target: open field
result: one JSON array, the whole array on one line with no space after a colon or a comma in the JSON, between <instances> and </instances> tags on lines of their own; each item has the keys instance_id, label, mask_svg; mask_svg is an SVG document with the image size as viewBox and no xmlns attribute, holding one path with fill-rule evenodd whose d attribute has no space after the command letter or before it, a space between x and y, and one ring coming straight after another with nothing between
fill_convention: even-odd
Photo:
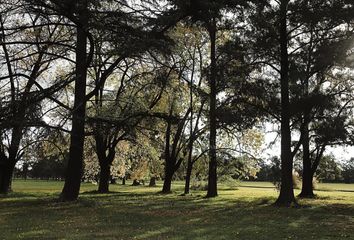
<instances>
[{"instance_id":1,"label":"open field","mask_svg":"<svg viewBox=\"0 0 354 240\"><path fill-rule=\"evenodd\" d=\"M276 208L271 205L277 196L277 192L270 183L245 182L236 190L221 185L218 198L212 199L204 199L204 193L198 191L189 196L180 196L183 187L181 183L176 183L173 187L176 192L169 195L156 194L161 188L138 187L115 185L110 186L112 193L104 195L98 195L91 192L97 188L91 184L83 184L80 200L74 203L59 203L57 198L63 184L62 182L31 181L14 181L14 188L15 192L5 197L0 198L0 239L179 239L354 239L354 185L338 184L320 184L317 199L313 200L300 200L301 208Z\"/></svg>"}]
</instances>

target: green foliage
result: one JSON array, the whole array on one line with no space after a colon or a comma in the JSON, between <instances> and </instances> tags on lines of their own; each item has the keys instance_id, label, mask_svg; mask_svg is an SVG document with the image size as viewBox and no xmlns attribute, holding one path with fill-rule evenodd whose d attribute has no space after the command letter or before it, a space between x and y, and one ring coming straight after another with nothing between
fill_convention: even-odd
<instances>
[{"instance_id":1,"label":"green foliage","mask_svg":"<svg viewBox=\"0 0 354 240\"><path fill-rule=\"evenodd\" d=\"M236 180L247 180L251 178L251 179L255 177L258 170L256 166L255 165L255 161L247 156L242 157L226 158L221 161L219 161L218 170L219 181L222 182L229 182L231 179Z\"/></svg>"},{"instance_id":2,"label":"green foliage","mask_svg":"<svg viewBox=\"0 0 354 240\"><path fill-rule=\"evenodd\" d=\"M321 160L319 167L316 173L316 178L320 181L334 182L337 181L337 182L343 180L342 175L342 171L341 167L336 161L333 155L324 155Z\"/></svg>"},{"instance_id":3,"label":"green foliage","mask_svg":"<svg viewBox=\"0 0 354 240\"><path fill-rule=\"evenodd\" d=\"M343 176L345 182L348 183L354 183L354 158L351 158L350 160L346 162L343 166L342 176Z\"/></svg>"}]
</instances>

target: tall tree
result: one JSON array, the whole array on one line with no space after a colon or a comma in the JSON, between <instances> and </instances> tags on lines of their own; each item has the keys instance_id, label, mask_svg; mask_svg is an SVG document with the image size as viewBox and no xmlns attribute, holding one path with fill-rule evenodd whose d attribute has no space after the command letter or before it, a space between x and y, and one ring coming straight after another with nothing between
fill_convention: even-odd
<instances>
[{"instance_id":1,"label":"tall tree","mask_svg":"<svg viewBox=\"0 0 354 240\"><path fill-rule=\"evenodd\" d=\"M220 1L212 0L208 1L194 0L189 1L172 1L185 16L189 16L192 22L199 24L208 32L210 43L210 54L209 58L210 62L208 79L209 93L209 118L208 116L209 124L209 164L208 187L207 197L213 197L217 196L217 153L216 149L217 133L217 116L216 112L218 91L217 86L218 73L217 66L217 42L218 32L227 17L226 11L231 10L237 10L232 13L235 14L240 14L243 7L247 6L249 1L240 1L226 0Z\"/></svg>"},{"instance_id":2,"label":"tall tree","mask_svg":"<svg viewBox=\"0 0 354 240\"><path fill-rule=\"evenodd\" d=\"M0 127L1 133L1 158L0 160L2 167L0 171L0 193L6 193L10 190L12 174L17 161L22 157L20 152L21 142L26 131L32 126L41 126L45 125L37 114L40 106L40 102L45 98L51 98L52 94L67 84L67 80L58 82L54 77L48 81L43 76L47 70L52 69L54 62L67 54L68 45L60 43L64 41L70 42L65 33L60 33L62 20L54 19L48 17L44 18L28 9L28 5L23 1L17 1L15 2L2 5L4 12L1 13L0 21L1 27L1 39L0 41L4 55L4 61L6 64L6 70L1 78L6 83L4 88L7 92L2 94L1 103L2 103L1 110L4 115L2 119ZM25 18L23 22L14 21L13 16ZM5 141L7 137L11 140L6 145ZM22 56L15 54L20 51ZM10 85L9 89L6 85Z\"/></svg>"},{"instance_id":3,"label":"tall tree","mask_svg":"<svg viewBox=\"0 0 354 240\"><path fill-rule=\"evenodd\" d=\"M256 36L258 45L253 45L252 50L254 54L254 64L261 64L267 72L274 76L280 76L280 105L276 101L270 104L271 108L266 109L281 122L281 152L282 178L280 195L276 204L286 206L296 203L292 187L292 172L293 158L302 145L307 146L309 141L308 136L309 129L308 124L311 116L310 112L316 112L316 104L323 95L318 94L326 72L331 66L336 55L329 56L324 49L329 50L329 42L338 40L339 35L333 33L341 29L332 26L339 26L347 16L346 12L345 1L300 1L283 1L273 2L268 0L269 4L258 8L257 15L252 16L253 22L251 26L252 36ZM300 136L298 141L292 141L292 134L295 130ZM343 19L337 18L333 12L341 12ZM309 156L309 151L304 146L304 157ZM297 117L300 112L305 114L301 115L301 120ZM299 107L301 101L307 103ZM328 46L322 49L321 44ZM316 86L312 84L316 82L320 84ZM331 13L331 9L338 9ZM271 19L265 22L264 19ZM275 78L271 81L276 82ZM333 29L337 30L331 33Z\"/></svg>"},{"instance_id":4,"label":"tall tree","mask_svg":"<svg viewBox=\"0 0 354 240\"><path fill-rule=\"evenodd\" d=\"M88 64L87 49L87 34L89 17L88 6L88 0L77 0L76 4L78 25L77 26L76 54L75 91L74 108L72 114L72 128L70 136L70 140L69 157L64 187L61 194L61 200L66 201L72 201L77 199L79 194L83 168L83 151L85 135L86 100L86 85Z\"/></svg>"},{"instance_id":5,"label":"tall tree","mask_svg":"<svg viewBox=\"0 0 354 240\"><path fill-rule=\"evenodd\" d=\"M289 55L288 50L289 46L288 31L288 10L289 0L281 0L279 8L279 31L280 57L280 65L281 99L281 183L280 194L275 204L281 206L283 205L288 206L296 202L293 189L293 180L292 176L293 168L293 158L291 148L290 112L289 82Z\"/></svg>"},{"instance_id":6,"label":"tall tree","mask_svg":"<svg viewBox=\"0 0 354 240\"><path fill-rule=\"evenodd\" d=\"M302 90L295 88L294 93L294 114L297 118L297 109L302 108L299 127L302 138L303 161L302 186L300 197L314 197L313 188L313 178L320 160L324 153L327 145L335 142L343 138L344 129L340 130L340 126L344 116L351 105L346 96L352 91L350 85L349 81L343 78L338 83L333 75L333 71L343 71L343 61L353 36L353 30L350 26L350 21L352 20L351 7L345 8L346 4L344 1L313 1L311 2L305 2L301 5L293 7L302 10L297 12L289 19L293 21L300 21L304 24L295 31L298 38L294 41L298 49L292 53L292 82L300 81ZM320 125L316 119L323 123L328 121L332 124L324 124L329 127L326 132L315 131ZM312 137L310 132L315 132L318 137ZM316 13L316 18L309 17ZM314 150L311 149L311 145L315 145ZM329 133L332 131L338 134ZM324 142L319 139L326 139ZM339 100L341 94L342 101Z\"/></svg>"}]
</instances>

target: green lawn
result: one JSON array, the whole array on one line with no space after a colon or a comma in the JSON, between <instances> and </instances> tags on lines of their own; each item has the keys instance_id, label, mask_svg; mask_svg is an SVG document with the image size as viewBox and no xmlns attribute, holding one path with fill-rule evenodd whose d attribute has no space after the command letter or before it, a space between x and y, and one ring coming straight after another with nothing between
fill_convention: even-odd
<instances>
[{"instance_id":1,"label":"green lawn","mask_svg":"<svg viewBox=\"0 0 354 240\"><path fill-rule=\"evenodd\" d=\"M277 196L277 192L270 183L243 182L237 191L221 185L218 198L205 200L203 192L194 192L189 196L181 196L183 184L175 183L174 188L176 192L167 196L158 194L160 187L156 188L124 186L116 185L110 187L113 193L104 195L89 193L97 187L91 184L83 184L80 200L74 203L59 203L57 198L63 184L62 182L31 181L14 181L14 187L15 193L0 198L0 239L179 239L318 239L354 239L354 185L334 184L320 184L317 200L300 200L302 208L276 208L271 205Z\"/></svg>"}]
</instances>

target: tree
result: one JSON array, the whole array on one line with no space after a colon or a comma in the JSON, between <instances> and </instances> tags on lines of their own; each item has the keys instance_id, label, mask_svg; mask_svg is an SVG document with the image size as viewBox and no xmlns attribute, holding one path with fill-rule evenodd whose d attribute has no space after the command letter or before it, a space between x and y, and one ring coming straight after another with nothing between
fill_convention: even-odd
<instances>
[{"instance_id":1,"label":"tree","mask_svg":"<svg viewBox=\"0 0 354 240\"><path fill-rule=\"evenodd\" d=\"M188 109L182 118L177 120L177 121L173 119L173 114L176 102L175 98L171 104L169 112L169 116L166 122L165 143L164 160L165 158L165 170L164 183L162 193L171 193L171 187L172 179L174 174L180 166L186 155L185 145L181 144L183 137L183 133L188 116L190 112L190 109ZM173 125L177 126L175 132L173 135ZM181 151L184 149L183 153ZM183 154L183 156L180 155Z\"/></svg>"},{"instance_id":2,"label":"tree","mask_svg":"<svg viewBox=\"0 0 354 240\"><path fill-rule=\"evenodd\" d=\"M318 169L316 172L316 179L320 181L327 182L337 182L342 181L342 170L340 164L337 163L335 157L332 155L326 155L324 156L323 156L318 167Z\"/></svg>"},{"instance_id":3,"label":"tree","mask_svg":"<svg viewBox=\"0 0 354 240\"><path fill-rule=\"evenodd\" d=\"M146 69L150 67L143 63L137 64L138 61L125 59L126 68L122 73L116 72L115 77L111 76L116 82L121 74L116 91L104 94L103 88L96 97L93 107L94 114L90 119L95 141L95 150L98 158L101 171L99 175L100 176L99 187L99 192L104 193L109 191L109 185L110 167L116 155L116 148L121 141L138 141L137 136L137 128L142 125L145 118L149 117L150 113L158 102L164 87L164 83L159 87L157 81L161 81L161 73L154 74L155 67L148 71L142 69Z\"/></svg>"},{"instance_id":4,"label":"tree","mask_svg":"<svg viewBox=\"0 0 354 240\"><path fill-rule=\"evenodd\" d=\"M218 90L217 87L218 83L217 82L218 75L217 68L217 37L220 26L227 15L224 11L239 9L247 6L247 1L234 1L230 0L218 1L213 0L205 1L194 0L192 1L172 1L179 9L182 13L181 16L190 16L192 22L199 24L208 32L210 43L210 63L208 79L209 93L209 149L209 165L208 190L207 197L213 197L217 196L217 168L216 149L217 127L217 118L216 114Z\"/></svg>"},{"instance_id":5,"label":"tree","mask_svg":"<svg viewBox=\"0 0 354 240\"><path fill-rule=\"evenodd\" d=\"M60 54L64 59L68 50L68 45L60 43L64 41L70 42L70 38L64 33L60 33L60 20L49 17L43 17L34 13L26 7L28 7L25 1L16 1L4 3L4 8L0 18L1 30L1 39L0 41L6 67L1 78L5 82L1 100L1 111L3 115L0 126L1 134L0 161L2 166L0 170L0 192L5 194L10 190L12 175L15 166L22 156L20 152L23 137L30 127L47 125L41 118L41 101L46 98L51 98L52 95L68 83L65 81L57 81L54 73L48 82L45 75L47 70L52 70L55 61L61 59ZM14 20L15 17L23 16L24 21L20 22ZM21 51L21 57L15 53ZM5 142L6 138L11 139L8 143Z\"/></svg>"},{"instance_id":6,"label":"tree","mask_svg":"<svg viewBox=\"0 0 354 240\"><path fill-rule=\"evenodd\" d=\"M348 80L342 79L341 84L335 80L339 75L332 77L334 71L342 71L338 66L343 63L343 58L351 40L352 30L344 26L349 26L350 20L350 14L345 7L345 3L337 1L329 2L315 1L298 4L294 4L290 7L294 13L289 19L294 25L300 23L302 25L292 31L291 44L295 48L291 53L290 70L291 76L290 76L292 100L291 105L295 124L297 124L301 135L301 140L303 152L303 173L302 190L299 197L314 197L312 184L314 175L317 168L318 163L322 157L325 150L325 145L334 143L341 138L345 141L340 135L346 131L339 129L344 116L351 106L344 98L345 92L350 92L350 84ZM323 123L328 122L328 131L317 131L318 127L318 120ZM331 127L336 128L337 136L328 136ZM340 12L340 17L331 17ZM311 136L311 132L315 132L317 136ZM308 17L315 14L316 11L316 18ZM311 150L311 145L315 145L314 150ZM326 143L319 139L327 139ZM347 106L343 110L341 105ZM339 95L341 95L342 100L339 100ZM298 86L294 83L300 83ZM333 115L336 120L332 119Z\"/></svg>"},{"instance_id":7,"label":"tree","mask_svg":"<svg viewBox=\"0 0 354 240\"><path fill-rule=\"evenodd\" d=\"M343 176L345 183L354 183L354 158L352 158L346 162L343 166L342 176Z\"/></svg>"},{"instance_id":8,"label":"tree","mask_svg":"<svg viewBox=\"0 0 354 240\"><path fill-rule=\"evenodd\" d=\"M257 38L252 48L254 64L259 64L264 67L269 74L280 76L280 104L275 101L269 103L274 106L266 109L271 115L280 121L282 178L280 195L276 203L277 205L288 206L296 203L292 188L291 177L294 157L300 149L302 144L306 146L307 139L305 132L308 126L309 116L308 112L299 119L299 112L308 111L310 105L324 100L319 93L320 85L308 87L306 83L321 83L325 74L320 74L327 71L334 59L321 50L317 51L318 47L323 43L327 46L323 50L331 46L329 42L339 40L331 38L331 28L340 25L342 20L337 17L332 17L330 9L336 9L342 13L344 20L347 15L346 8L341 5L345 2L332 1L328 2L318 1L280 1L276 3L269 2L255 11L259 14L251 16L251 31L249 35ZM296 130L300 136L298 141L292 141L292 135ZM300 97L305 103L303 108L299 107ZM312 17L311 11L316 11L316 18ZM304 157L308 156L306 147ZM307 176L305 181L312 185L312 181L307 181ZM263 19L273 19L267 22ZM276 14L277 18L270 18ZM339 33L337 28L334 32ZM337 50L342 51L342 47ZM317 108L312 105L314 107L311 111ZM317 95L318 99L314 101Z\"/></svg>"},{"instance_id":9,"label":"tree","mask_svg":"<svg viewBox=\"0 0 354 240\"><path fill-rule=\"evenodd\" d=\"M87 55L87 46L88 16L88 0L77 0L76 4L78 20L76 46L76 58L75 87L74 110L72 114L72 128L70 136L70 140L69 157L64 187L61 194L61 201L73 201L77 199L79 194L83 168L83 151L85 135L86 100L86 88L87 70L90 60Z\"/></svg>"}]
</instances>

